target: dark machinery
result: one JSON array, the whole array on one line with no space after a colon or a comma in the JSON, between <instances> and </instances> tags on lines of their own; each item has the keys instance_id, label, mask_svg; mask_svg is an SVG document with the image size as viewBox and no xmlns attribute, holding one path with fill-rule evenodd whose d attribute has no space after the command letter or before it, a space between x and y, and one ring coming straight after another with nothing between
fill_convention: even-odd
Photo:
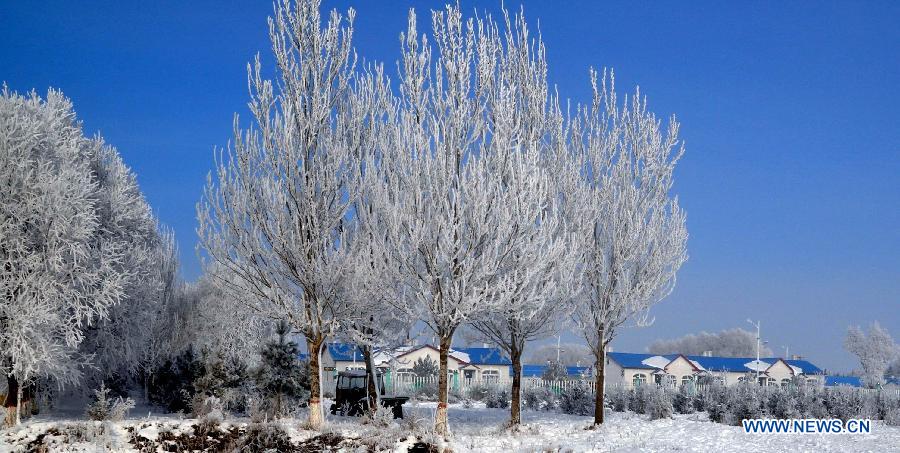
<instances>
[{"instance_id":1,"label":"dark machinery","mask_svg":"<svg viewBox=\"0 0 900 453\"><path fill-rule=\"evenodd\" d=\"M360 416L368 411L369 402L367 395L367 386L369 377L363 369L338 372L335 394L335 400L330 409L331 413L352 416ZM379 396L381 406L391 408L394 418L403 418L403 404L410 398L393 396ZM384 395L385 391L382 373L376 373L377 384L380 395Z\"/></svg>"}]
</instances>

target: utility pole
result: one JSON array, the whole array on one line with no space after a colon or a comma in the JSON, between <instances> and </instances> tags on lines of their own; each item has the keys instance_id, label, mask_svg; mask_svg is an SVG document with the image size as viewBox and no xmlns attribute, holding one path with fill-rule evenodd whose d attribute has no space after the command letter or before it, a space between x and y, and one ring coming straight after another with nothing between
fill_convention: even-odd
<instances>
[{"instance_id":1,"label":"utility pole","mask_svg":"<svg viewBox=\"0 0 900 453\"><path fill-rule=\"evenodd\" d=\"M747 322L756 327L757 335L756 333L757 346L756 350L757 354L755 368L756 368L757 382L759 385L760 372L759 367L760 369L760 329L761 321L754 322L748 318Z\"/></svg>"},{"instance_id":2,"label":"utility pole","mask_svg":"<svg viewBox=\"0 0 900 453\"><path fill-rule=\"evenodd\" d=\"M789 347L785 345L784 347L785 351L784 359L787 360L789 359Z\"/></svg>"},{"instance_id":3,"label":"utility pole","mask_svg":"<svg viewBox=\"0 0 900 453\"><path fill-rule=\"evenodd\" d=\"M561 358L561 335L562 334L558 335L557 350L557 363L559 363Z\"/></svg>"}]
</instances>

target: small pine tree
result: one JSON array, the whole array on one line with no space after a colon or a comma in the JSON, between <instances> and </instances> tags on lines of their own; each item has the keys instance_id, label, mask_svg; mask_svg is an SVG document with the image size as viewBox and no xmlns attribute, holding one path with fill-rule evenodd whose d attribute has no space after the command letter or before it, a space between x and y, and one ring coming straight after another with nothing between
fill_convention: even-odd
<instances>
[{"instance_id":1,"label":"small pine tree","mask_svg":"<svg viewBox=\"0 0 900 453\"><path fill-rule=\"evenodd\" d=\"M227 378L224 359L218 354L211 354L203 352L201 363L203 364L201 373L193 383L195 394L205 397L211 396L219 398L222 398L225 391Z\"/></svg>"},{"instance_id":2,"label":"small pine tree","mask_svg":"<svg viewBox=\"0 0 900 453\"><path fill-rule=\"evenodd\" d=\"M416 360L412 368L413 372L417 377L424 378L434 377L438 376L439 371L438 364L429 357L425 356Z\"/></svg>"},{"instance_id":3,"label":"small pine tree","mask_svg":"<svg viewBox=\"0 0 900 453\"><path fill-rule=\"evenodd\" d=\"M547 368L544 371L542 375L542 379L548 381L559 381L566 380L568 376L567 368L561 362L557 361L550 361Z\"/></svg>"},{"instance_id":4,"label":"small pine tree","mask_svg":"<svg viewBox=\"0 0 900 453\"><path fill-rule=\"evenodd\" d=\"M191 400L195 393L194 383L204 374L204 367L192 348L188 349L168 360L154 372L155 379L150 383L149 396L151 402L162 405L172 412L185 411L191 409Z\"/></svg>"},{"instance_id":5,"label":"small pine tree","mask_svg":"<svg viewBox=\"0 0 900 453\"><path fill-rule=\"evenodd\" d=\"M696 396L691 386L687 385L682 385L674 395L672 402L673 407L676 412L680 414L690 414L695 412L696 402Z\"/></svg>"},{"instance_id":6,"label":"small pine tree","mask_svg":"<svg viewBox=\"0 0 900 453\"><path fill-rule=\"evenodd\" d=\"M288 340L287 336L290 332L290 328L287 322L281 320L276 327L278 338L267 343L262 350L262 363L256 374L256 379L261 392L272 401L272 409L275 415L279 416L283 414L285 398L307 400L309 396L309 383L306 369L299 360L299 349L297 343Z\"/></svg>"},{"instance_id":7,"label":"small pine tree","mask_svg":"<svg viewBox=\"0 0 900 453\"><path fill-rule=\"evenodd\" d=\"M669 388L661 386L649 386L644 395L646 399L644 405L645 412L649 415L650 420L662 419L671 417L674 411L672 402L673 400L674 391Z\"/></svg>"}]
</instances>

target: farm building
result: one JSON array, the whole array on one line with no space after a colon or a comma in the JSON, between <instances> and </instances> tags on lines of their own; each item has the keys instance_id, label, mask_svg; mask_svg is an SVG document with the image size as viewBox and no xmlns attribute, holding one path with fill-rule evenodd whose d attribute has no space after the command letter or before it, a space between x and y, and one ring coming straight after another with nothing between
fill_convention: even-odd
<instances>
[{"instance_id":1,"label":"farm building","mask_svg":"<svg viewBox=\"0 0 900 453\"><path fill-rule=\"evenodd\" d=\"M471 381L494 381L507 380L511 374L511 362L499 348L481 347L477 348L453 348L448 358L448 365L451 383L462 380ZM417 360L431 360L436 364L439 360L439 350L433 346L427 345L407 346L391 350L377 350L373 356L374 365L385 374L386 382L396 379L410 379L414 378L413 367ZM337 372L356 369L365 369L365 363L361 349L355 345L344 343L329 343L323 352L322 363L324 373L322 378L327 384L331 384Z\"/></svg>"},{"instance_id":2,"label":"farm building","mask_svg":"<svg viewBox=\"0 0 900 453\"><path fill-rule=\"evenodd\" d=\"M807 383L824 384L824 373L820 368L805 360L787 360L780 358L763 358L758 361L754 358L741 358L702 356L688 356L677 354L662 355L616 352L611 352L607 354L606 369L606 384L633 386L648 383L658 383L671 380L678 384L698 381L704 377L728 385L748 380L756 380L759 375L759 383L765 385L785 385L802 379Z\"/></svg>"}]
</instances>

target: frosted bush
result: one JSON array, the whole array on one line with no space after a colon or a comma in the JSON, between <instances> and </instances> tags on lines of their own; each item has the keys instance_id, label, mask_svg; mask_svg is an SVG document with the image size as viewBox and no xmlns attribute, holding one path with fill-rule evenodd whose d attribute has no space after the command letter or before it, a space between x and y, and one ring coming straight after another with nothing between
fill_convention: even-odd
<instances>
[{"instance_id":1,"label":"frosted bush","mask_svg":"<svg viewBox=\"0 0 900 453\"><path fill-rule=\"evenodd\" d=\"M225 416L224 404L221 399L213 396L206 396L198 395L193 399L192 410L194 417L198 418L198 430L205 433L217 429L220 424L224 422Z\"/></svg>"},{"instance_id":2,"label":"frosted bush","mask_svg":"<svg viewBox=\"0 0 900 453\"><path fill-rule=\"evenodd\" d=\"M499 389L493 388L488 394L484 400L486 407L491 408L499 408L504 409L509 407L510 403L510 398L509 391L505 389Z\"/></svg>"},{"instance_id":3,"label":"frosted bush","mask_svg":"<svg viewBox=\"0 0 900 453\"><path fill-rule=\"evenodd\" d=\"M649 415L651 420L653 420L671 417L674 413L673 404L672 404L674 392L668 388L660 386L661 387L650 387L644 392L645 400L644 406L645 412Z\"/></svg>"},{"instance_id":4,"label":"frosted bush","mask_svg":"<svg viewBox=\"0 0 900 453\"><path fill-rule=\"evenodd\" d=\"M434 401L437 399L438 389L436 381L428 381L421 384L413 391L412 396L416 399L423 401Z\"/></svg>"},{"instance_id":5,"label":"frosted bush","mask_svg":"<svg viewBox=\"0 0 900 453\"><path fill-rule=\"evenodd\" d=\"M556 394L548 388L542 387L531 387L522 391L522 404L523 408L533 410L552 410L558 407L558 399Z\"/></svg>"},{"instance_id":6,"label":"frosted bush","mask_svg":"<svg viewBox=\"0 0 900 453\"><path fill-rule=\"evenodd\" d=\"M875 397L873 398L875 407L875 414L872 418L887 420L890 413L896 409L900 409L900 394L893 391L879 391Z\"/></svg>"},{"instance_id":7,"label":"frosted bush","mask_svg":"<svg viewBox=\"0 0 900 453\"><path fill-rule=\"evenodd\" d=\"M749 419L756 419L765 418L767 412L764 397L763 399L762 387L752 383L741 383L727 388L727 398L726 400L727 410L724 415L722 422L727 424L736 425L740 425L742 420Z\"/></svg>"},{"instance_id":8,"label":"frosted bush","mask_svg":"<svg viewBox=\"0 0 900 453\"><path fill-rule=\"evenodd\" d=\"M845 421L852 418L857 418L863 411L863 397L858 389L847 387L834 387L826 390L824 400L825 406L830 416L841 419Z\"/></svg>"},{"instance_id":9,"label":"frosted bush","mask_svg":"<svg viewBox=\"0 0 900 453\"><path fill-rule=\"evenodd\" d=\"M367 425L384 428L394 425L394 416L392 408L383 406L379 404L373 413L370 411L366 411L361 420L361 423Z\"/></svg>"},{"instance_id":10,"label":"frosted bush","mask_svg":"<svg viewBox=\"0 0 900 453\"><path fill-rule=\"evenodd\" d=\"M673 396L672 405L676 412L682 414L690 414L695 412L695 401L697 398L692 387L685 386L681 386Z\"/></svg>"},{"instance_id":11,"label":"frosted bush","mask_svg":"<svg viewBox=\"0 0 900 453\"><path fill-rule=\"evenodd\" d=\"M611 409L616 412L624 412L628 407L630 392L626 389L620 386L616 386L608 390L606 396L606 400Z\"/></svg>"},{"instance_id":12,"label":"frosted bush","mask_svg":"<svg viewBox=\"0 0 900 453\"><path fill-rule=\"evenodd\" d=\"M635 413L640 414L645 414L645 395L648 390L650 386L646 385L642 385L635 387L629 395L628 405L628 409Z\"/></svg>"},{"instance_id":13,"label":"frosted bush","mask_svg":"<svg viewBox=\"0 0 900 453\"><path fill-rule=\"evenodd\" d=\"M474 401L484 401L487 396L492 392L493 388L492 386L489 386L482 383L478 383L478 384L471 386L468 391L468 398Z\"/></svg>"},{"instance_id":14,"label":"frosted bush","mask_svg":"<svg viewBox=\"0 0 900 453\"><path fill-rule=\"evenodd\" d=\"M87 407L86 414L91 420L102 421L120 421L125 418L129 410L135 406L134 401L130 398L117 397L113 400L109 396L110 389L106 388L105 384L101 384L100 388L94 391L95 395L95 400Z\"/></svg>"},{"instance_id":15,"label":"frosted bush","mask_svg":"<svg viewBox=\"0 0 900 453\"><path fill-rule=\"evenodd\" d=\"M793 389L776 389L771 390L768 394L768 413L774 418L781 419L798 418L802 415L798 408L799 393Z\"/></svg>"},{"instance_id":16,"label":"frosted bush","mask_svg":"<svg viewBox=\"0 0 900 453\"><path fill-rule=\"evenodd\" d=\"M560 409L563 413L575 415L590 415L594 413L595 407L594 395L586 383L577 380L574 385L563 390L560 396Z\"/></svg>"},{"instance_id":17,"label":"frosted bush","mask_svg":"<svg viewBox=\"0 0 900 453\"><path fill-rule=\"evenodd\" d=\"M698 411L707 411L712 421L721 422L720 416L724 412L725 408L727 390L724 385L716 383L703 388L699 395L695 400L695 406Z\"/></svg>"},{"instance_id":18,"label":"frosted bush","mask_svg":"<svg viewBox=\"0 0 900 453\"><path fill-rule=\"evenodd\" d=\"M824 390L814 387L807 386L798 388L796 406L802 418L827 418L829 414L823 400Z\"/></svg>"},{"instance_id":19,"label":"frosted bush","mask_svg":"<svg viewBox=\"0 0 900 453\"><path fill-rule=\"evenodd\" d=\"M900 427L900 408L895 408L888 410L883 419L886 425Z\"/></svg>"},{"instance_id":20,"label":"frosted bush","mask_svg":"<svg viewBox=\"0 0 900 453\"><path fill-rule=\"evenodd\" d=\"M246 433L243 437L240 451L256 452L273 451L292 451L294 447L288 434L281 425L275 422L267 422L265 423L251 423L248 427Z\"/></svg>"}]
</instances>

